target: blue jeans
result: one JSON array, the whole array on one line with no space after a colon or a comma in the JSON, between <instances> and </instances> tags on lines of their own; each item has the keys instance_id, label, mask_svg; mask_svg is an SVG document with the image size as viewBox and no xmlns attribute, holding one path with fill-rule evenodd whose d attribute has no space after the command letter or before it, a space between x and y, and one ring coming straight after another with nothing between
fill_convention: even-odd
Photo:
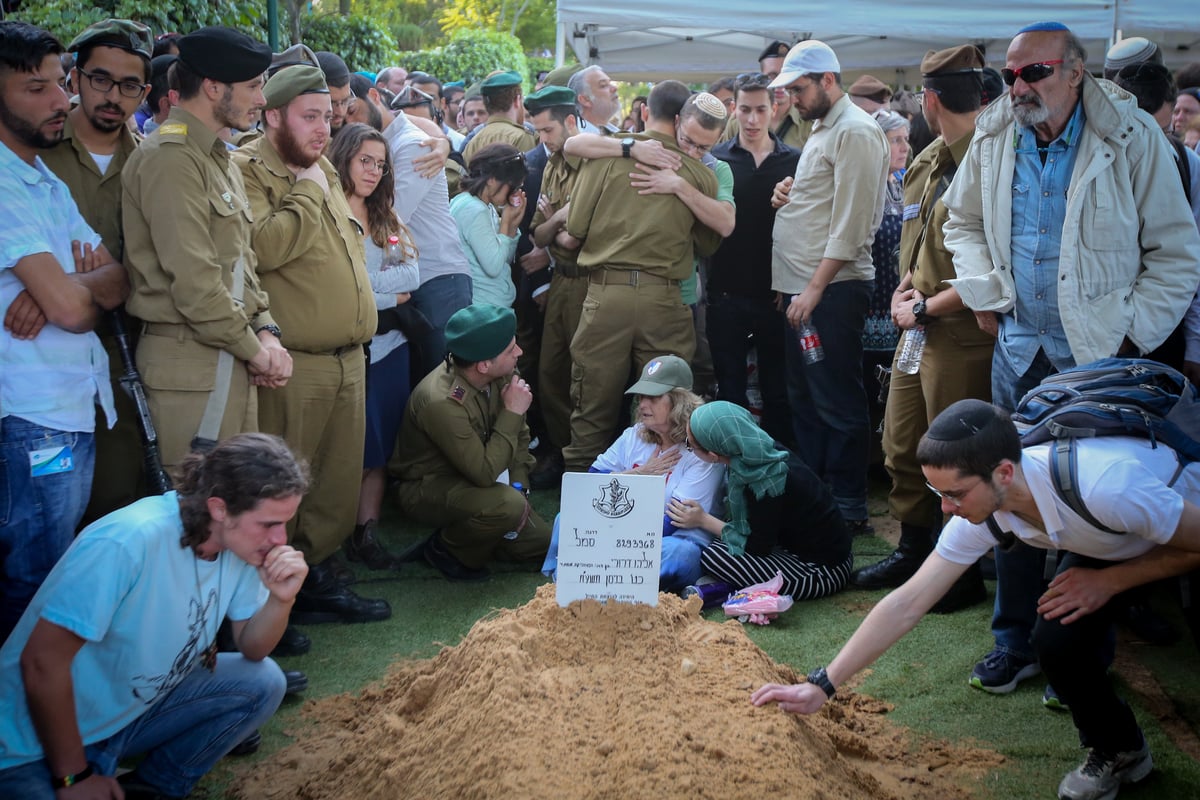
<instances>
[{"instance_id":1,"label":"blue jeans","mask_svg":"<svg viewBox=\"0 0 1200 800\"><path fill-rule=\"evenodd\" d=\"M0 643L7 639L34 595L58 560L68 549L86 507L92 483L95 458L94 434L50 429L11 415L0 419L0 605ZM70 446L72 463L70 469L36 477L32 476L30 455L37 451Z\"/></svg>"},{"instance_id":2,"label":"blue jeans","mask_svg":"<svg viewBox=\"0 0 1200 800\"><path fill-rule=\"evenodd\" d=\"M816 328L824 349L824 360L815 364L805 364L795 329L785 328L788 397L791 405L797 452L814 472L828 482L843 518L850 521L867 519L867 476L870 436L868 403L862 377L863 352L862 341L865 319L873 289L873 281L843 281L829 284L812 315L811 324Z\"/></svg>"},{"instance_id":3,"label":"blue jeans","mask_svg":"<svg viewBox=\"0 0 1200 800\"><path fill-rule=\"evenodd\" d=\"M664 591L678 591L696 582L702 576L701 555L702 549L712 543L712 538L702 531L686 530L662 537L662 557L660 567L660 589ZM557 560L559 546L560 514L554 520L551 541L541 570L544 575L556 580Z\"/></svg>"},{"instance_id":4,"label":"blue jeans","mask_svg":"<svg viewBox=\"0 0 1200 800\"><path fill-rule=\"evenodd\" d=\"M1017 375L998 345L993 352L991 380L993 404L1010 411L1015 410L1022 397L1041 382L1047 376L1057 371L1043 350L1039 350L1027 371L1022 375Z\"/></svg>"},{"instance_id":5,"label":"blue jeans","mask_svg":"<svg viewBox=\"0 0 1200 800\"><path fill-rule=\"evenodd\" d=\"M747 353L752 345L755 349L759 384L763 406L763 429L776 440L790 445L792 438L792 427L788 405L785 363L785 321L770 298L758 299L724 293L707 298L706 332L718 388L718 398L748 408L747 387Z\"/></svg>"},{"instance_id":6,"label":"blue jeans","mask_svg":"<svg viewBox=\"0 0 1200 800\"><path fill-rule=\"evenodd\" d=\"M425 283L412 293L410 301L431 323L433 330L411 341L413 351L411 355L414 379L414 384L443 362L446 352L444 331L446 323L454 313L471 304L472 292L472 282L469 274L457 273L435 277Z\"/></svg>"},{"instance_id":7,"label":"blue jeans","mask_svg":"<svg viewBox=\"0 0 1200 800\"><path fill-rule=\"evenodd\" d=\"M113 776L121 759L144 753L146 757L136 768L142 779L169 796L186 797L199 780L231 749L269 719L281 703L287 685L281 670L270 658L255 663L235 653L220 653L214 673L197 665L180 684L127 727L106 740L85 747L87 760L98 774ZM44 759L0 771L0 796L33 800L55 800L49 766Z\"/></svg>"}]
</instances>

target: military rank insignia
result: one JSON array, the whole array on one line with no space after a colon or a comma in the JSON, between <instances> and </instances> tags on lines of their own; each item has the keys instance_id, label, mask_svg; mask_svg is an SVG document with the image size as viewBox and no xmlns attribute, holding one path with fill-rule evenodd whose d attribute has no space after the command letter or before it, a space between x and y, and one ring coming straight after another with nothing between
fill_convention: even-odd
<instances>
[{"instance_id":1,"label":"military rank insignia","mask_svg":"<svg viewBox=\"0 0 1200 800\"><path fill-rule=\"evenodd\" d=\"M465 399L466 391L464 387L460 385L455 385L450 394L450 397L457 402L461 404L463 403Z\"/></svg>"}]
</instances>

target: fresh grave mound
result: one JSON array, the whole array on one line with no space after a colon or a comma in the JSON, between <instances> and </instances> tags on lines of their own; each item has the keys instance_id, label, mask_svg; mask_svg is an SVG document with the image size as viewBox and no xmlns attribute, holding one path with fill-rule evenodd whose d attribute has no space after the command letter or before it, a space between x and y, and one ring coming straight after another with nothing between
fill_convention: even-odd
<instances>
[{"instance_id":1,"label":"fresh grave mound","mask_svg":"<svg viewBox=\"0 0 1200 800\"><path fill-rule=\"evenodd\" d=\"M802 718L749 704L750 690L765 682L797 682L796 673L775 663L749 640L738 622L715 623L699 617L700 599L661 594L658 607L582 601L560 609L549 583L527 605L480 620L460 644L427 661L404 663L358 698L341 696L310 703L304 712L313 722L301 739L235 778L234 795L241 798L371 799L572 798L713 798L853 798L967 798L962 785L1003 760L992 752L933 744L911 749L906 733L883 720L884 704L846 692L817 715Z\"/></svg>"}]
</instances>

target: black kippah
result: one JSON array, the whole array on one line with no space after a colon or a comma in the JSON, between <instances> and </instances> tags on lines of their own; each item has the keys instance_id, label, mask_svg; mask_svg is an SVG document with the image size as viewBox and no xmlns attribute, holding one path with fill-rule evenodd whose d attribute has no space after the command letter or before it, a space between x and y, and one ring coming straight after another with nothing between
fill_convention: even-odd
<instances>
[{"instance_id":1,"label":"black kippah","mask_svg":"<svg viewBox=\"0 0 1200 800\"><path fill-rule=\"evenodd\" d=\"M989 403L975 399L964 399L954 403L939 414L930 425L925 435L929 439L937 441L958 441L978 433L983 430L996 419L996 408Z\"/></svg>"}]
</instances>

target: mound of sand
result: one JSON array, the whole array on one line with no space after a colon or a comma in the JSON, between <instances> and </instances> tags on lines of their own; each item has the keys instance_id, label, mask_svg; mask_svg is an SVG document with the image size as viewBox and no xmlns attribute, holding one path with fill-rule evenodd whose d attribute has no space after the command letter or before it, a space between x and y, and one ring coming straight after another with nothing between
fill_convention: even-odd
<instances>
[{"instance_id":1,"label":"mound of sand","mask_svg":"<svg viewBox=\"0 0 1200 800\"><path fill-rule=\"evenodd\" d=\"M934 743L912 746L909 735L884 720L885 704L843 691L817 715L803 718L749 704L750 690L765 682L796 682L796 673L775 663L748 639L738 622L708 622L699 615L699 599L660 595L658 607L584 601L559 609L549 583L524 607L501 611L477 623L461 643L430 660L403 664L360 697L342 696L309 703L304 713L315 722L295 743L244 771L233 784L236 797L375 800L402 798L614 798L762 799L967 798L963 786L1003 760L993 752Z\"/></svg>"}]
</instances>

